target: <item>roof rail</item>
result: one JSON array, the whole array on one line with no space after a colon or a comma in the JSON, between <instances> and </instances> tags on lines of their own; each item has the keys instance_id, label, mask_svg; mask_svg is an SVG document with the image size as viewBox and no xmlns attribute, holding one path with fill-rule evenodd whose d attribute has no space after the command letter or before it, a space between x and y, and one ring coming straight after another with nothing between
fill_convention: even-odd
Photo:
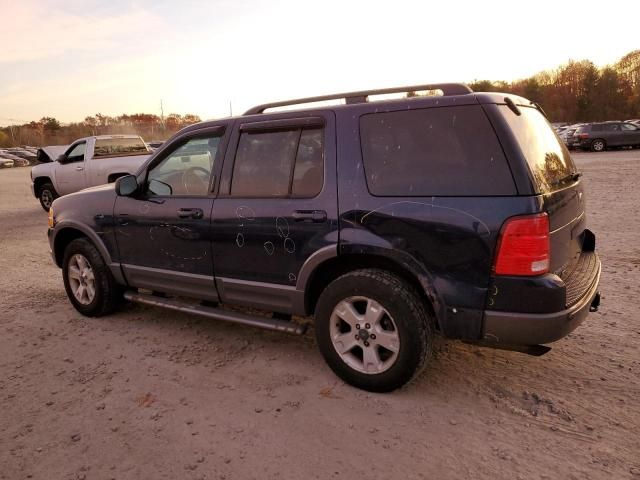
<instances>
[{"instance_id":1,"label":"roof rail","mask_svg":"<svg viewBox=\"0 0 640 480\"><path fill-rule=\"evenodd\" d=\"M445 96L456 95L462 95L472 93L474 91L465 84L457 83L442 83L440 84L432 84L390 88L324 95L263 104L256 106L246 111L243 115L248 115L264 113L265 110L278 107L340 99L344 99L347 104L367 103L369 95L378 95L407 92L423 91L428 90L441 90Z\"/></svg>"}]
</instances>

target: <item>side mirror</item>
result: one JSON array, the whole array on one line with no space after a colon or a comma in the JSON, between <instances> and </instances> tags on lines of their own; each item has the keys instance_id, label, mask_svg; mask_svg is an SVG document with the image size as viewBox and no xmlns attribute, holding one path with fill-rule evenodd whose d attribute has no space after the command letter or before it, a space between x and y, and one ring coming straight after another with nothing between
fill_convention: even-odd
<instances>
[{"instance_id":1,"label":"side mirror","mask_svg":"<svg viewBox=\"0 0 640 480\"><path fill-rule=\"evenodd\" d=\"M150 179L148 187L149 187L149 193L160 196L168 196L172 194L172 187L168 184L154 179Z\"/></svg>"},{"instance_id":2,"label":"side mirror","mask_svg":"<svg viewBox=\"0 0 640 480\"><path fill-rule=\"evenodd\" d=\"M63 164L68 163L68 158L65 154L61 154L56 160L58 163Z\"/></svg>"},{"instance_id":3,"label":"side mirror","mask_svg":"<svg viewBox=\"0 0 640 480\"><path fill-rule=\"evenodd\" d=\"M138 185L136 176L132 175L127 175L117 179L115 183L115 190L117 195L127 197L133 195L138 189Z\"/></svg>"}]
</instances>

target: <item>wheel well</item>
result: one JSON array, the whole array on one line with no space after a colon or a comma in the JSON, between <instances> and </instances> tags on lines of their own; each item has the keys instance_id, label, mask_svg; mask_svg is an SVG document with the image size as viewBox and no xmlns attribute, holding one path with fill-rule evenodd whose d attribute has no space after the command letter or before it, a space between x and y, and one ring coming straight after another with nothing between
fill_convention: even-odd
<instances>
[{"instance_id":1,"label":"wheel well","mask_svg":"<svg viewBox=\"0 0 640 480\"><path fill-rule=\"evenodd\" d=\"M66 247L70 242L78 238L88 238L84 233L79 230L72 228L65 228L58 232L55 238L53 249L55 256L55 260L58 267L62 267L62 264Z\"/></svg>"},{"instance_id":2,"label":"wheel well","mask_svg":"<svg viewBox=\"0 0 640 480\"><path fill-rule=\"evenodd\" d=\"M48 183L52 183L51 179L48 177L38 177L33 181L34 183L34 188L36 192L37 193L38 193L38 189L42 187L44 184Z\"/></svg>"},{"instance_id":3,"label":"wheel well","mask_svg":"<svg viewBox=\"0 0 640 480\"><path fill-rule=\"evenodd\" d=\"M367 268L375 268L393 273L405 281L413 287L419 295L429 312L437 322L437 318L431 303L424 294L424 289L416 276L411 272L394 261L382 256L368 255L348 254L333 258L323 263L314 271L306 289L305 300L305 307L307 312L314 313L318 298L326 286L337 278L351 271Z\"/></svg>"},{"instance_id":4,"label":"wheel well","mask_svg":"<svg viewBox=\"0 0 640 480\"><path fill-rule=\"evenodd\" d=\"M109 175L108 176L108 183L112 183L116 181L119 178L123 176L129 175L130 174L126 172L123 172L119 173L113 173Z\"/></svg>"}]
</instances>

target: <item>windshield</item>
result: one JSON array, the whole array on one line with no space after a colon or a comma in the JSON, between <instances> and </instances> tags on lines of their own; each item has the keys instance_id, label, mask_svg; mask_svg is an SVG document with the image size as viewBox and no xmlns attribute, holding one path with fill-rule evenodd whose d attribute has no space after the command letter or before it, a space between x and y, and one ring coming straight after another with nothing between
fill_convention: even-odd
<instances>
[{"instance_id":1,"label":"windshield","mask_svg":"<svg viewBox=\"0 0 640 480\"><path fill-rule=\"evenodd\" d=\"M575 181L575 174L577 170L565 145L557 136L545 118L536 108L519 106L522 115L517 115L506 106L500 106L500 111L513 132L532 173L539 193L548 193L562 188Z\"/></svg>"}]
</instances>

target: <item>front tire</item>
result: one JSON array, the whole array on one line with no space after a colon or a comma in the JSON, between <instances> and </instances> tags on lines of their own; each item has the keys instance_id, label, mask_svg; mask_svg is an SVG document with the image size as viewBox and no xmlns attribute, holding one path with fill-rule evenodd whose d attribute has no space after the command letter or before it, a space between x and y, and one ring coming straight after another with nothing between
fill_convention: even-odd
<instances>
[{"instance_id":1,"label":"front tire","mask_svg":"<svg viewBox=\"0 0 640 480\"><path fill-rule=\"evenodd\" d=\"M38 198L43 209L48 212L54 200L59 197L52 183L45 183L38 188Z\"/></svg>"},{"instance_id":2,"label":"front tire","mask_svg":"<svg viewBox=\"0 0 640 480\"><path fill-rule=\"evenodd\" d=\"M396 389L411 381L422 369L432 350L433 334L433 320L427 311L424 303L413 288L400 278L386 271L375 269L364 269L348 273L331 282L319 297L315 315L317 342L326 362L336 375L353 386L372 392L388 392Z\"/></svg>"},{"instance_id":3,"label":"front tire","mask_svg":"<svg viewBox=\"0 0 640 480\"><path fill-rule=\"evenodd\" d=\"M116 309L122 298L122 290L115 280L96 247L86 237L71 241L64 252L63 267L63 277L65 289L69 299L78 312L86 316L97 317L109 314Z\"/></svg>"}]
</instances>

